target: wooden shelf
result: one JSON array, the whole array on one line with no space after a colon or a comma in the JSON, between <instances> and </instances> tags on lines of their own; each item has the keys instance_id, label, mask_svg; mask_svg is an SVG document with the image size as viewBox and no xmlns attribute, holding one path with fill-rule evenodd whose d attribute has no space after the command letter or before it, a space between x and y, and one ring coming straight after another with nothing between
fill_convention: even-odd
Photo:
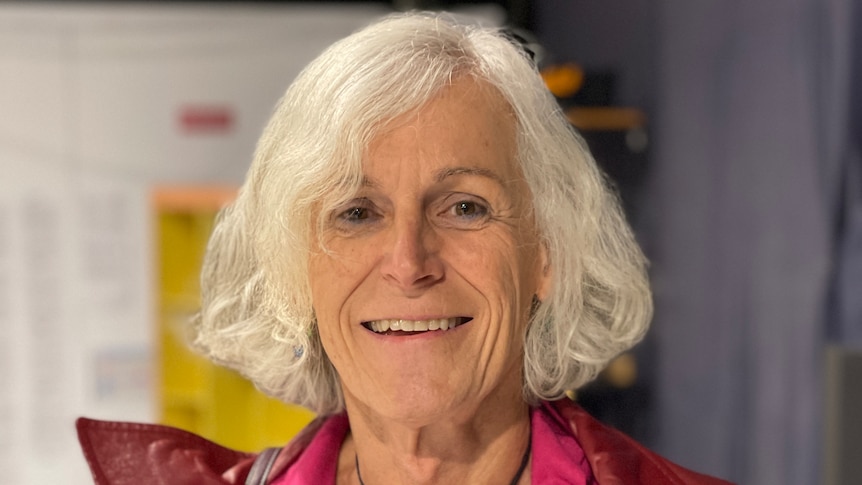
<instances>
[{"instance_id":1,"label":"wooden shelf","mask_svg":"<svg viewBox=\"0 0 862 485\"><path fill-rule=\"evenodd\" d=\"M643 112L635 108L617 107L583 107L579 106L567 109L566 114L570 122L579 130L600 131L624 131L633 129L642 128L646 125L647 118Z\"/></svg>"}]
</instances>

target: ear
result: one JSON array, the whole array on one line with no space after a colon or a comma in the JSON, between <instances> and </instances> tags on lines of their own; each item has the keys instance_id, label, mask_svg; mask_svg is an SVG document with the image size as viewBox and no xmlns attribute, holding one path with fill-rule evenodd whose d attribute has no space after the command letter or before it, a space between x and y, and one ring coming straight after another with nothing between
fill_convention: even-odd
<instances>
[{"instance_id":1,"label":"ear","mask_svg":"<svg viewBox=\"0 0 862 485\"><path fill-rule=\"evenodd\" d=\"M540 272L538 276L536 292L535 293L540 301L545 301L550 295L552 289L553 277L553 271L551 266L547 242L543 240L539 246L539 258Z\"/></svg>"}]
</instances>

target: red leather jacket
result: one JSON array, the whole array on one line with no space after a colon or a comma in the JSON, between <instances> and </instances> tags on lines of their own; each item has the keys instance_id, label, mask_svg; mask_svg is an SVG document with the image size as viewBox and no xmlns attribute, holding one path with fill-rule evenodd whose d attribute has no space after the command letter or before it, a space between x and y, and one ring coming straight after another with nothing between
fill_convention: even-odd
<instances>
[{"instance_id":1,"label":"red leather jacket","mask_svg":"<svg viewBox=\"0 0 862 485\"><path fill-rule=\"evenodd\" d=\"M100 421L81 418L77 421L78 436L96 485L242 485L249 474L256 455L227 449L186 431L158 425ZM571 401L561 400L552 404L559 414L569 423L589 462L597 482L601 485L722 485L728 482L690 471L659 456L618 431L604 426ZM269 473L269 477L276 477L293 463L323 423L324 417L313 422L280 451Z\"/></svg>"}]
</instances>

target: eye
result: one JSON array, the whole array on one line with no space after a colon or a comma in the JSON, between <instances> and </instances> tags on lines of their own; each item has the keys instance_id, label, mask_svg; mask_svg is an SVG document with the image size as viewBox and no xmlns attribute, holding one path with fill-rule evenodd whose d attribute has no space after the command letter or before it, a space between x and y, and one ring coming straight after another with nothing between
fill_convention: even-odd
<instances>
[{"instance_id":1,"label":"eye","mask_svg":"<svg viewBox=\"0 0 862 485\"><path fill-rule=\"evenodd\" d=\"M473 230L482 228L492 217L492 210L489 204L483 199L477 196L460 193L453 193L441 200L440 210L437 214L438 219L443 226L459 229L464 229Z\"/></svg>"},{"instance_id":2,"label":"eye","mask_svg":"<svg viewBox=\"0 0 862 485\"><path fill-rule=\"evenodd\" d=\"M451 209L452 214L458 217L471 219L474 218L481 217L487 214L487 208L479 203L472 201L459 201L454 204Z\"/></svg>"},{"instance_id":3,"label":"eye","mask_svg":"<svg viewBox=\"0 0 862 485\"><path fill-rule=\"evenodd\" d=\"M368 209L363 207L352 207L341 214L340 219L347 221L359 221L363 220L368 219L369 213Z\"/></svg>"},{"instance_id":4,"label":"eye","mask_svg":"<svg viewBox=\"0 0 862 485\"><path fill-rule=\"evenodd\" d=\"M334 211L334 221L336 225L342 228L368 224L375 221L379 218L379 214L376 210L372 202L364 198L350 201L341 208Z\"/></svg>"},{"instance_id":5,"label":"eye","mask_svg":"<svg viewBox=\"0 0 862 485\"><path fill-rule=\"evenodd\" d=\"M489 204L479 197L466 194L451 194L444 202L444 209L439 215L450 223L463 227L473 227L486 221L490 218L492 212Z\"/></svg>"}]
</instances>

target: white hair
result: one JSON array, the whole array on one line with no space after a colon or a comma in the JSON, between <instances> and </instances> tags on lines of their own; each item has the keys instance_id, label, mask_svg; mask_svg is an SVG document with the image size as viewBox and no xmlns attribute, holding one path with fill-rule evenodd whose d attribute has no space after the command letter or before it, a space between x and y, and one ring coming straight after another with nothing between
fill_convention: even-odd
<instances>
[{"instance_id":1,"label":"white hair","mask_svg":"<svg viewBox=\"0 0 862 485\"><path fill-rule=\"evenodd\" d=\"M248 176L236 200L220 214L207 250L201 279L202 309L194 321L195 347L214 361L239 371L266 393L324 414L344 409L339 378L322 347L316 326L308 275L308 258L313 244L314 212L324 214L355 194L362 181L362 157L379 127L400 115L418 109L458 77L469 76L493 86L508 101L517 122L518 162L532 194L537 228L547 249L552 272L552 288L547 298L536 307L525 338L524 395L527 402L557 398L593 379L609 360L640 341L653 313L644 258L625 220L615 193L610 189L579 135L573 130L525 52L501 31L459 24L441 15L413 13L390 16L332 45L297 77L281 100L260 139Z\"/></svg>"}]
</instances>

